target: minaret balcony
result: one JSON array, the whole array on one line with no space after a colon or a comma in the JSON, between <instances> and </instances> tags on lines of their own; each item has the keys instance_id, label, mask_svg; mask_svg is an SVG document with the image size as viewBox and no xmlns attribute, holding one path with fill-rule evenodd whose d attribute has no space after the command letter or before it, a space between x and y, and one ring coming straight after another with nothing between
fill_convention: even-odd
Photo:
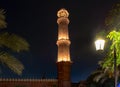
<instances>
[{"instance_id":1,"label":"minaret balcony","mask_svg":"<svg viewBox=\"0 0 120 87\"><path fill-rule=\"evenodd\" d=\"M61 23L65 23L69 24L70 21L69 20L67 17L61 17L57 19L57 23L60 24Z\"/></svg>"},{"instance_id":2,"label":"minaret balcony","mask_svg":"<svg viewBox=\"0 0 120 87\"><path fill-rule=\"evenodd\" d=\"M69 46L71 43L69 39L59 39L56 44L59 46L61 44L65 44Z\"/></svg>"}]
</instances>

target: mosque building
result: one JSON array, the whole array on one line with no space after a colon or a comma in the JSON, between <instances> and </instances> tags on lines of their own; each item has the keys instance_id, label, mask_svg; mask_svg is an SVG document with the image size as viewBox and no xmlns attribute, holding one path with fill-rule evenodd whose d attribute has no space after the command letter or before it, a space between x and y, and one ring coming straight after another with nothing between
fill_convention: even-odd
<instances>
[{"instance_id":1,"label":"mosque building","mask_svg":"<svg viewBox=\"0 0 120 87\"><path fill-rule=\"evenodd\" d=\"M69 14L67 10L63 8L64 9L60 9L57 13L58 19L57 17L58 29L58 39L56 43L58 47L58 51L57 62L57 79L25 79L9 78L10 79L4 78L0 78L0 87L70 87L72 86L71 77L71 66L72 62L70 58L70 46L71 42L69 38L68 23L69 25ZM82 87L86 87L84 86L79 86Z\"/></svg>"}]
</instances>

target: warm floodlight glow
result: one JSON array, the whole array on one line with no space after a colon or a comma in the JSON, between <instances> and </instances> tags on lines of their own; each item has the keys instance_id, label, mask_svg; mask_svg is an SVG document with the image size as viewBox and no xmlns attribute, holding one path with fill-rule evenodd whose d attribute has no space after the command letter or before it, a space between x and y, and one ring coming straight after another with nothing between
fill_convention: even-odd
<instances>
[{"instance_id":1,"label":"warm floodlight glow","mask_svg":"<svg viewBox=\"0 0 120 87\"><path fill-rule=\"evenodd\" d=\"M62 40L60 39L65 40L69 38L65 35L62 35L58 37L58 40Z\"/></svg>"},{"instance_id":2,"label":"warm floodlight glow","mask_svg":"<svg viewBox=\"0 0 120 87\"><path fill-rule=\"evenodd\" d=\"M67 62L65 61L70 61L70 56L66 54L68 53L62 53L64 54L59 53L57 62L61 62L62 61Z\"/></svg>"},{"instance_id":3,"label":"warm floodlight glow","mask_svg":"<svg viewBox=\"0 0 120 87\"><path fill-rule=\"evenodd\" d=\"M61 61L67 62L65 61L70 61L70 58L61 57L60 59L59 57L57 62L63 62Z\"/></svg>"},{"instance_id":4,"label":"warm floodlight glow","mask_svg":"<svg viewBox=\"0 0 120 87\"><path fill-rule=\"evenodd\" d=\"M104 50L104 48L105 40L100 39L95 41L96 50Z\"/></svg>"}]
</instances>

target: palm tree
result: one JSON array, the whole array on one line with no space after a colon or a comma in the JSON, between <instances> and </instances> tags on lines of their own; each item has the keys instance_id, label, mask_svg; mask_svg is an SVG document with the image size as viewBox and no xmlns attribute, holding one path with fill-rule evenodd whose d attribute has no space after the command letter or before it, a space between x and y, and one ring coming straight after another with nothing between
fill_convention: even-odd
<instances>
[{"instance_id":1,"label":"palm tree","mask_svg":"<svg viewBox=\"0 0 120 87\"><path fill-rule=\"evenodd\" d=\"M117 74L117 78L120 74L119 71L120 73L119 65L120 67L120 21L119 23L120 17L120 2L118 2L116 3L112 6L112 8L108 13L107 17L105 19L105 27L107 31L105 32L109 33L105 36L108 41L107 42L108 44L107 49L108 47L107 55L106 53L105 58L102 59L104 60L99 61L100 68L101 67L103 68L98 72L98 71L95 73L93 74L99 73L95 76L94 75L94 80L97 82L102 82L102 83L106 81L111 81L113 83L115 82L110 80L112 79L113 81L114 75L114 57L113 59L114 53L114 46L116 49L116 60ZM109 85L108 87L110 87Z\"/></svg>"},{"instance_id":2,"label":"palm tree","mask_svg":"<svg viewBox=\"0 0 120 87\"><path fill-rule=\"evenodd\" d=\"M13 34L6 32L2 31L3 28L4 30L7 26L7 24L5 20L6 19L5 16L5 11L2 9L0 9L0 31L1 29L0 34L0 64L8 66L13 72L19 75L21 75L23 70L24 70L24 67L22 63L9 52L10 51L20 53L18 52L24 51L28 51L29 49L29 45L26 40L21 37L14 34Z\"/></svg>"},{"instance_id":3,"label":"palm tree","mask_svg":"<svg viewBox=\"0 0 120 87\"><path fill-rule=\"evenodd\" d=\"M113 75L111 71L110 70L110 69L103 70L102 68L98 68L98 69L91 73L91 74L87 79L88 86L86 87L93 87L89 85L93 85L94 83L95 87L111 87L109 86L103 86L105 85L109 85L111 82L111 86L115 85L114 84L113 78L112 74Z\"/></svg>"}]
</instances>

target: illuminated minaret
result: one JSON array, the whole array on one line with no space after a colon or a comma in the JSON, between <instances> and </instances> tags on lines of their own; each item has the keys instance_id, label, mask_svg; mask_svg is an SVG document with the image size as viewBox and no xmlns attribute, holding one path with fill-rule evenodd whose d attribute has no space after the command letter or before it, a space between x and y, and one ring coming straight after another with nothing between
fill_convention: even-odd
<instances>
[{"instance_id":1,"label":"illuminated minaret","mask_svg":"<svg viewBox=\"0 0 120 87\"><path fill-rule=\"evenodd\" d=\"M58 18L57 20L58 26L58 41L57 39L58 53L57 63L58 73L58 87L71 87L71 80L70 75L71 67L70 52L69 47L70 49L70 43L71 43L69 39L68 28L69 20L68 18L69 14L67 10L65 9L60 9L57 14Z\"/></svg>"}]
</instances>

